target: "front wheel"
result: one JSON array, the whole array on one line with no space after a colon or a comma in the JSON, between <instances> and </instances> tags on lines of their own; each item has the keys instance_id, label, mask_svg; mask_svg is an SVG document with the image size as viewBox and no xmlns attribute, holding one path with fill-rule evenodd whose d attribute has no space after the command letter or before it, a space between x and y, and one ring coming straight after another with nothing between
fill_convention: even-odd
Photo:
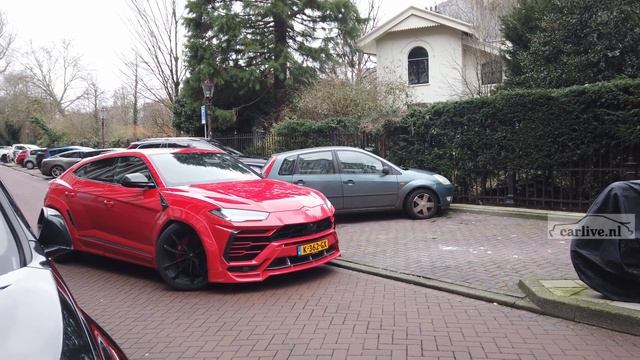
<instances>
[{"instance_id":1,"label":"front wheel","mask_svg":"<svg viewBox=\"0 0 640 360\"><path fill-rule=\"evenodd\" d=\"M172 224L162 233L156 245L156 260L157 268L163 280L172 288L176 290L197 290L203 288L208 282L206 255L202 244L195 231L183 224Z\"/></svg>"},{"instance_id":2,"label":"front wheel","mask_svg":"<svg viewBox=\"0 0 640 360\"><path fill-rule=\"evenodd\" d=\"M64 168L60 166L57 165L51 168L51 176L55 178L56 178L63 174L64 172Z\"/></svg>"},{"instance_id":3,"label":"front wheel","mask_svg":"<svg viewBox=\"0 0 640 360\"><path fill-rule=\"evenodd\" d=\"M437 213L438 209L438 202L437 197L433 191L426 189L417 189L410 193L405 200L404 208L406 213L413 219L426 219L434 217Z\"/></svg>"},{"instance_id":4,"label":"front wheel","mask_svg":"<svg viewBox=\"0 0 640 360\"><path fill-rule=\"evenodd\" d=\"M34 168L35 166L33 162L30 161L25 163L25 167L30 170Z\"/></svg>"}]
</instances>

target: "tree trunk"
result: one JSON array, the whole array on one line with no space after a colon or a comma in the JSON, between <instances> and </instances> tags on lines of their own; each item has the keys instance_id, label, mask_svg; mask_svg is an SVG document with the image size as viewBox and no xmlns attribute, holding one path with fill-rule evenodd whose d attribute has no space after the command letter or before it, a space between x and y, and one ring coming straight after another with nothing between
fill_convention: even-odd
<instances>
[{"instance_id":1,"label":"tree trunk","mask_svg":"<svg viewBox=\"0 0 640 360\"><path fill-rule=\"evenodd\" d=\"M274 32L274 58L275 62L273 87L274 103L275 110L272 119L272 123L278 123L284 116L284 112L287 100L287 91L286 87L288 71L287 38L288 24L284 13L288 9L287 4L287 0L275 0L273 5L274 10L273 14Z\"/></svg>"}]
</instances>

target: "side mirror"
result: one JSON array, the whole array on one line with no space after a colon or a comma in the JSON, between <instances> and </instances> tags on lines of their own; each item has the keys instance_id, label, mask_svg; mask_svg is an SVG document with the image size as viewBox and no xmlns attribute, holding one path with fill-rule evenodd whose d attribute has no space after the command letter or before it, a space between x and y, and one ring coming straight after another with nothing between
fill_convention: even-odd
<instances>
[{"instance_id":1,"label":"side mirror","mask_svg":"<svg viewBox=\"0 0 640 360\"><path fill-rule=\"evenodd\" d=\"M391 172L391 168L388 166L383 166L382 171L383 174L386 175L390 174Z\"/></svg>"},{"instance_id":2,"label":"side mirror","mask_svg":"<svg viewBox=\"0 0 640 360\"><path fill-rule=\"evenodd\" d=\"M121 181L121 184L126 187L139 188L155 188L155 184L147 178L144 174L140 173L133 173L124 176Z\"/></svg>"},{"instance_id":3,"label":"side mirror","mask_svg":"<svg viewBox=\"0 0 640 360\"><path fill-rule=\"evenodd\" d=\"M38 243L43 247L46 257L54 257L68 252L72 250L72 242L70 234L63 216L57 211L50 208L44 207L41 211L38 221L39 234L38 239Z\"/></svg>"}]
</instances>

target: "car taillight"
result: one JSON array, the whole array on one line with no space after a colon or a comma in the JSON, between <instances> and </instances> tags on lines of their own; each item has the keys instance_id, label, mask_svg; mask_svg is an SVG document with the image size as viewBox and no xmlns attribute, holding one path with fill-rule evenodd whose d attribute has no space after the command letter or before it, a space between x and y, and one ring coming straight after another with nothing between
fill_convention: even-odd
<instances>
[{"instance_id":1,"label":"car taillight","mask_svg":"<svg viewBox=\"0 0 640 360\"><path fill-rule=\"evenodd\" d=\"M269 175L275 163L276 157L274 156L272 156L264 167L263 166L262 173L263 177L267 178Z\"/></svg>"}]
</instances>

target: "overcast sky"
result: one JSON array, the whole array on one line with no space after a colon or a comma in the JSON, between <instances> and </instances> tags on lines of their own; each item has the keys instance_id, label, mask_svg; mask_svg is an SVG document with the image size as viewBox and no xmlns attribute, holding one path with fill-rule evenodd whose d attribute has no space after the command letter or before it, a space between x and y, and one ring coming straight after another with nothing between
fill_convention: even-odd
<instances>
[{"instance_id":1,"label":"overcast sky","mask_svg":"<svg viewBox=\"0 0 640 360\"><path fill-rule=\"evenodd\" d=\"M104 89L113 90L121 84L118 68L120 63L119 56L126 53L131 47L131 38L125 22L129 14L128 0L0 0L0 9L5 15L12 30L17 36L17 47L24 50L31 41L36 46L67 39L71 41L76 51L82 55L83 63ZM381 0L380 16L382 21L391 17L411 5L422 7L430 6L442 0ZM367 0L360 0L361 11L365 12Z\"/></svg>"}]
</instances>

